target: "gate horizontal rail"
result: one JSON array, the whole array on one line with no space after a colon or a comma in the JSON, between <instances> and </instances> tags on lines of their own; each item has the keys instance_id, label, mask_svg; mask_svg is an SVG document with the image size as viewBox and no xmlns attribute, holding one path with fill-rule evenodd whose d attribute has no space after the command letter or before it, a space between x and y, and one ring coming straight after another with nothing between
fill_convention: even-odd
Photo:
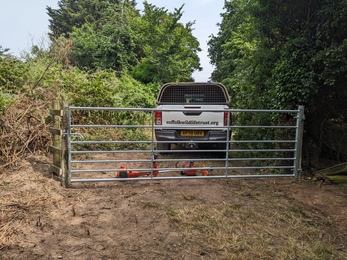
<instances>
[{"instance_id":1,"label":"gate horizontal rail","mask_svg":"<svg viewBox=\"0 0 347 260\"><path fill-rule=\"evenodd\" d=\"M137 178L128 178L124 179L116 178L101 178L73 179L72 178L71 183L85 182L113 182L118 181L122 182L127 181L139 181L158 180L167 180L198 179L216 179L237 178L278 178L289 177L293 177L293 175L291 174L273 174L269 175L263 175L259 176L247 175L235 175L227 177L225 176L195 176L173 177L157 177L149 179L150 178L145 178L141 177Z\"/></svg>"},{"instance_id":2,"label":"gate horizontal rail","mask_svg":"<svg viewBox=\"0 0 347 260\"><path fill-rule=\"evenodd\" d=\"M287 157L289 158L228 158L229 161L239 161L244 160L242 161L265 160L295 160L295 158L291 158ZM135 160L102 160L103 163L108 163L127 162L151 162L151 160L142 160L139 159ZM99 160L81 160L83 161L77 160L72 160L71 163L97 163L101 161ZM164 160L158 159L155 161L162 162L177 162L177 159L166 159ZM221 159L217 159L212 158L208 159L199 159L199 161L221 161Z\"/></svg>"},{"instance_id":3,"label":"gate horizontal rail","mask_svg":"<svg viewBox=\"0 0 347 260\"><path fill-rule=\"evenodd\" d=\"M83 107L69 106L69 110L71 111L75 110L96 111L136 111L151 112L160 110L161 111L185 111L181 109L169 108L171 109L165 108L160 109L154 108L126 108L104 107ZM222 109L217 110L215 109L199 109L189 108L189 111L206 111L210 112L221 111L229 111L233 113L239 112L264 113L298 113L299 111L304 109L304 107L302 106L298 106L300 107L296 110L281 110L259 109L230 109L226 110Z\"/></svg>"},{"instance_id":4,"label":"gate horizontal rail","mask_svg":"<svg viewBox=\"0 0 347 260\"><path fill-rule=\"evenodd\" d=\"M238 140L233 137L225 142L221 141L198 141L203 145L215 145L219 143L226 143L226 149L214 149L210 147L202 150L194 150L180 149L179 146L187 141L175 141L176 149L170 150L157 150L156 145L162 143L173 143L169 141L156 141L154 135L154 130L158 128L171 128L166 126L155 126L154 121L154 114L159 109L149 108L121 108L99 107L83 107L67 106L67 121L63 136L67 142L68 165L68 177L69 183L84 182L96 182L150 180L202 179L241 178L265 178L292 177L298 182L301 169L301 153L304 112L304 106L299 106L297 110L232 109L226 110L200 109L198 111L226 112L236 116L240 113L250 113L291 114L293 125L242 125L232 124L228 126L204 126L203 129L223 129L230 133L237 129L244 129L248 131L278 130L294 131L283 138L251 140ZM111 124L104 124L96 123L102 121L97 117L93 118L93 113L89 118L77 113L82 111L122 113L126 112L139 113L147 121L143 124L136 123L121 124L116 121ZM135 172L148 175L124 179L117 176L121 171L120 167L126 163L126 172ZM197 172L197 176L182 176L187 169L185 162L195 161L194 168ZM128 135L124 131L133 131L140 130L142 135L140 140L125 139ZM80 132L75 133L76 129L88 134L88 140L81 139ZM185 111L181 109L160 109L164 111ZM265 146L255 149L246 145L252 145ZM188 129L183 126L175 126L174 129ZM208 175L200 175L204 170L208 170ZM202 126L194 126L189 129L196 129ZM97 136L90 135L92 129ZM87 119L88 123L82 122Z\"/></svg>"}]
</instances>

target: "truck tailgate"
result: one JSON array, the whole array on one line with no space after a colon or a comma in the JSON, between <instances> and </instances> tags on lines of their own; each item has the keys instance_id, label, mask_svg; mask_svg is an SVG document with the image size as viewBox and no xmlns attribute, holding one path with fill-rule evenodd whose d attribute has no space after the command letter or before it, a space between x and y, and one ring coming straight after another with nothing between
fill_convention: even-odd
<instances>
[{"instance_id":1,"label":"truck tailgate","mask_svg":"<svg viewBox=\"0 0 347 260\"><path fill-rule=\"evenodd\" d=\"M223 126L224 120L224 111L229 108L223 105L219 106L213 105L165 105L165 110L162 111L162 125L182 128L184 127L202 129L205 127L210 127ZM203 111L205 110L214 110L212 111ZM166 111L167 108L170 111ZM173 111L178 110L180 111Z\"/></svg>"}]
</instances>

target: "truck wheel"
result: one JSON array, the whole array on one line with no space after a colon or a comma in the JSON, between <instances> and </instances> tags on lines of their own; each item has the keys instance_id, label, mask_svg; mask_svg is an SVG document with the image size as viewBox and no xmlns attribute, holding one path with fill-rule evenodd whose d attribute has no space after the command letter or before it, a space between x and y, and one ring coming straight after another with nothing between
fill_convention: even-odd
<instances>
[{"instance_id":1,"label":"truck wheel","mask_svg":"<svg viewBox=\"0 0 347 260\"><path fill-rule=\"evenodd\" d=\"M158 143L157 146L157 150L171 150L171 144L169 143ZM163 154L167 154L164 152L159 152L159 153Z\"/></svg>"}]
</instances>

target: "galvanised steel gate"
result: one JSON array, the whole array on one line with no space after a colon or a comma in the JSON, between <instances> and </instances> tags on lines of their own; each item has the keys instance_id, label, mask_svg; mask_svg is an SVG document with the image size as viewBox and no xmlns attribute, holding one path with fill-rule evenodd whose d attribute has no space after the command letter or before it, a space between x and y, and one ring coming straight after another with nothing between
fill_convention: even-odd
<instances>
[{"instance_id":1,"label":"galvanised steel gate","mask_svg":"<svg viewBox=\"0 0 347 260\"><path fill-rule=\"evenodd\" d=\"M85 182L98 182L121 181L128 175L127 181L144 180L208 179L215 178L253 178L276 177L292 177L298 182L301 169L301 158L304 112L304 106L299 106L297 110L286 110L232 109L228 110L234 119L230 122L227 131L233 132L240 128L258 138L252 140L242 139L242 134L232 135L225 149L215 149L216 144L209 141L198 142L206 148L202 150L189 150L181 148L181 142L176 143L172 150L157 150L156 145L161 142L155 140L154 132L156 127L154 123L154 115L157 109L135 108L81 107L67 106L67 119L64 128L64 135L67 152L67 173L68 183ZM242 114L244 118L262 114L269 123L274 115L281 115L282 120L276 125L270 124L256 125L237 125L238 119ZM275 139L266 139L270 130ZM105 117L115 123L106 123ZM187 171L193 172L192 177Z\"/></svg>"}]
</instances>

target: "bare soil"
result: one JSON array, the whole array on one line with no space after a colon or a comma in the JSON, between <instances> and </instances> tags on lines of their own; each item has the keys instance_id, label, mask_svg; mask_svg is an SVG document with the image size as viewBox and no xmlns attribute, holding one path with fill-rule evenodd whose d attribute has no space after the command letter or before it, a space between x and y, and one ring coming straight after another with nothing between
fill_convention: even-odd
<instances>
[{"instance_id":1,"label":"bare soil","mask_svg":"<svg viewBox=\"0 0 347 260\"><path fill-rule=\"evenodd\" d=\"M0 174L0 259L175 259L347 259L347 186L313 182L312 180L302 180L297 184L291 179L178 180L172 181L152 181L74 184L68 189L62 188L59 181L47 170L51 159L44 156L33 156L19 162L17 169Z\"/></svg>"}]
</instances>

